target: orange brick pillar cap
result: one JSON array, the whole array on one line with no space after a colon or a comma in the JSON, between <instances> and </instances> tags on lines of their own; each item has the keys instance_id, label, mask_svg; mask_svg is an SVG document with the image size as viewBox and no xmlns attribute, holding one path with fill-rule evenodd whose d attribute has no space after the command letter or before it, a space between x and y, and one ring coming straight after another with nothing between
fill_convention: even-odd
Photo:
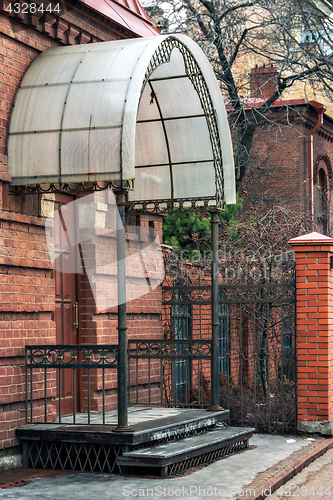
<instances>
[{"instance_id":1,"label":"orange brick pillar cap","mask_svg":"<svg viewBox=\"0 0 333 500\"><path fill-rule=\"evenodd\" d=\"M298 237L292 239L288 242L291 246L295 245L310 244L322 244L333 245L333 238L326 236L316 232L314 232Z\"/></svg>"}]
</instances>

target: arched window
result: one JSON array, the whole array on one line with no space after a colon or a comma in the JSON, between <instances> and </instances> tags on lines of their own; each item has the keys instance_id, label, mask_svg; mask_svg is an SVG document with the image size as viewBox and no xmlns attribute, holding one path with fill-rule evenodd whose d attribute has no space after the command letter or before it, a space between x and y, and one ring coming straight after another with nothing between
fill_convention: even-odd
<instances>
[{"instance_id":1,"label":"arched window","mask_svg":"<svg viewBox=\"0 0 333 500\"><path fill-rule=\"evenodd\" d=\"M318 184L317 182L318 190L318 215L320 216L326 213L327 211L327 179L325 171L321 168L318 173Z\"/></svg>"},{"instance_id":2,"label":"arched window","mask_svg":"<svg viewBox=\"0 0 333 500\"><path fill-rule=\"evenodd\" d=\"M322 230L325 235L327 234L328 224L328 205L327 200L328 202L327 191L327 175L324 169L320 168L318 172L317 180L318 196L318 220L322 226Z\"/></svg>"},{"instance_id":3,"label":"arched window","mask_svg":"<svg viewBox=\"0 0 333 500\"><path fill-rule=\"evenodd\" d=\"M315 197L314 210L315 208L317 222L319 223L318 231L326 235L332 231L332 224L333 220L332 215L332 210L333 206L331 193L333 193L333 170L330 158L327 154L322 154L317 157L314 167L314 191L316 192Z\"/></svg>"}]
</instances>

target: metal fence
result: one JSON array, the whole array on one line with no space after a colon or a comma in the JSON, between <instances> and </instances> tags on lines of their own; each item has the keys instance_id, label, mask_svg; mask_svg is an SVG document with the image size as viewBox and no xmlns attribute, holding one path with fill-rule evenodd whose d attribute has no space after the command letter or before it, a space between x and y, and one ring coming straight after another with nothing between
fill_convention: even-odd
<instances>
[{"instance_id":1,"label":"metal fence","mask_svg":"<svg viewBox=\"0 0 333 500\"><path fill-rule=\"evenodd\" d=\"M295 335L295 283L282 283L281 284L235 285L220 286L220 404L230 410L230 425L254 426L258 432L296 432L296 358Z\"/></svg>"},{"instance_id":2,"label":"metal fence","mask_svg":"<svg viewBox=\"0 0 333 500\"><path fill-rule=\"evenodd\" d=\"M295 282L282 283L219 285L219 363L220 405L229 411L229 424L239 426L254 426L257 431L287 433L296 431L296 358L295 335ZM181 284L171 283L163 287L163 307L164 339L128 340L128 405L148 405L194 407L204 408L210 405L211 355L211 291L207 280L182 280ZM61 414L72 414L72 423L76 423L78 383L81 391L81 407L87 414L87 423L90 424L92 399L105 424L105 411L114 407L114 401L110 401L110 386L116 391L116 376L114 372L112 384L109 374L117 367L117 345L62 346L26 346L26 408L27 422L48 422L57 419L61 424ZM66 396L63 392L65 378L70 381L71 398L67 399L71 404L65 413L63 406Z\"/></svg>"},{"instance_id":3,"label":"metal fence","mask_svg":"<svg viewBox=\"0 0 333 500\"><path fill-rule=\"evenodd\" d=\"M106 384L110 384L106 379L106 371L117 369L117 355L118 345L43 345L41 346L25 346L25 376L26 398L26 421L30 423L37 421L41 423L54 422L58 416L57 422L61 424L63 413L72 415L72 421L67 423L76 423L76 419L78 404L77 398L79 385L80 387L81 409L86 413L87 423L90 424L92 411L91 406L92 397L96 398L96 389L102 388L97 392L101 393L100 402L102 418L101 423L105 424L106 402Z\"/></svg>"},{"instance_id":4,"label":"metal fence","mask_svg":"<svg viewBox=\"0 0 333 500\"><path fill-rule=\"evenodd\" d=\"M278 283L219 285L219 363L220 405L230 411L229 424L240 426L254 426L257 431L287 433L296 431L296 359L295 336L295 281L289 276L289 281ZM165 329L165 337L175 340L180 338L190 343L201 342L209 343L211 335L211 308L210 285L203 279L187 280L183 278L180 285L176 283L163 287L163 313ZM210 404L210 361L204 362L196 366L179 358L179 364L168 370L164 369L162 380L163 390L169 394L171 388L183 385L185 388L182 397L173 397L178 391L172 390L171 404L182 406L194 405L198 402L202 407Z\"/></svg>"},{"instance_id":5,"label":"metal fence","mask_svg":"<svg viewBox=\"0 0 333 500\"><path fill-rule=\"evenodd\" d=\"M129 341L128 367L129 405L154 405L170 407L180 406L187 407L204 407L206 403L204 399L205 390L204 385L204 377L200 376L205 368L210 370L211 344L210 340L181 340L177 339L167 340L147 340L142 341L134 340Z\"/></svg>"}]
</instances>

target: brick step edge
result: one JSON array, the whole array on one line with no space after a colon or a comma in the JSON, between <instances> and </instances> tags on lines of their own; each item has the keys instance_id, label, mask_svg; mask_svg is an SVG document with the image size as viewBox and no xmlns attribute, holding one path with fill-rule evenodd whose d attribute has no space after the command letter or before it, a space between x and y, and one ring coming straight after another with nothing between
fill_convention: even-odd
<instances>
[{"instance_id":1,"label":"brick step edge","mask_svg":"<svg viewBox=\"0 0 333 500\"><path fill-rule=\"evenodd\" d=\"M287 459L283 460L278 464L263 472L258 474L255 480L251 483L242 487L242 491L253 490L257 493L253 498L251 495L251 500L263 500L290 480L302 470L324 454L327 451L333 448L333 439L319 438L316 441L293 453ZM237 500L241 500L245 497L237 497ZM265 494L266 490L269 493Z\"/></svg>"}]
</instances>

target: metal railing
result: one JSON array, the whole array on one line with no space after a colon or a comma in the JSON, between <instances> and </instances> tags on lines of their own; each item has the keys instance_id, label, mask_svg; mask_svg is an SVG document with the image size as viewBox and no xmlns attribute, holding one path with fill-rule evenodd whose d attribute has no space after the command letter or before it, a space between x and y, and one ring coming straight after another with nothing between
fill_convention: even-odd
<instances>
[{"instance_id":1,"label":"metal railing","mask_svg":"<svg viewBox=\"0 0 333 500\"><path fill-rule=\"evenodd\" d=\"M129 405L154 405L172 407L178 406L185 407L202 407L209 406L210 402L206 397L206 392L204 372L210 373L211 355L211 339L198 339L178 340L174 339L162 340L145 339L147 340L128 340L128 371Z\"/></svg>"},{"instance_id":2,"label":"metal railing","mask_svg":"<svg viewBox=\"0 0 333 500\"><path fill-rule=\"evenodd\" d=\"M72 414L72 423L76 424L77 404L77 378L78 370L86 370L87 376L84 393L84 398L87 403L87 424L91 423L91 369L101 371L102 399L102 421L105 425L105 400L106 396L105 377L105 370L117 369L118 345L43 345L39 346L25 346L25 378L26 400L26 422L31 424L37 411L38 422L48 423L48 411L51 405L58 416L57 423L62 423L63 401L65 395L64 384L65 380L64 370L72 370L72 376L65 378L70 387L71 396L69 400ZM38 400L38 412L34 405Z\"/></svg>"}]
</instances>

